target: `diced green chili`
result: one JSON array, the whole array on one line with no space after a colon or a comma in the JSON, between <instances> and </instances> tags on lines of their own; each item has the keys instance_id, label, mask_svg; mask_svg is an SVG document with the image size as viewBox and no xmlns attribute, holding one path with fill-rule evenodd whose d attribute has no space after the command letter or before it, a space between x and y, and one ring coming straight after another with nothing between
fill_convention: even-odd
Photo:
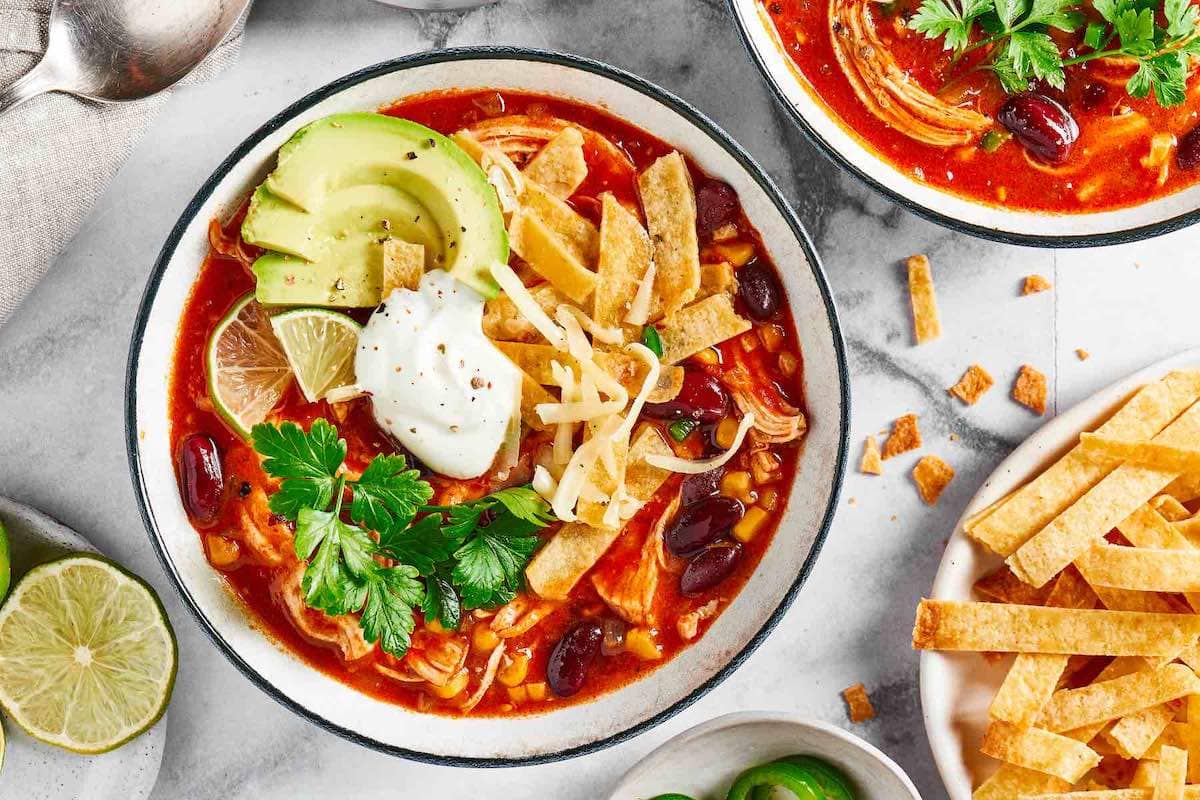
<instances>
[{"instance_id":1,"label":"diced green chili","mask_svg":"<svg viewBox=\"0 0 1200 800\"><path fill-rule=\"evenodd\" d=\"M1001 146L1011 138L1011 133L997 129L993 129L986 132L980 140L980 146L985 152L992 153L996 152Z\"/></svg>"},{"instance_id":2,"label":"diced green chili","mask_svg":"<svg viewBox=\"0 0 1200 800\"><path fill-rule=\"evenodd\" d=\"M641 335L641 342L645 346L661 359L663 353L663 348L660 336L658 330L652 325L647 325L643 327Z\"/></svg>"},{"instance_id":3,"label":"diced green chili","mask_svg":"<svg viewBox=\"0 0 1200 800\"><path fill-rule=\"evenodd\" d=\"M684 441L699 425L698 421L691 419L682 419L671 423L668 427L668 432L675 441L680 442Z\"/></svg>"}]
</instances>

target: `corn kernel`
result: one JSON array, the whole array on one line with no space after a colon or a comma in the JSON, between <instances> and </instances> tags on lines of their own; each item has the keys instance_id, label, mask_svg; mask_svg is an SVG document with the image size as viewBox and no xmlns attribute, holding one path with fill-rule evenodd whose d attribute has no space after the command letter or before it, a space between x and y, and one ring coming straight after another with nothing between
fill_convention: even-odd
<instances>
[{"instance_id":1,"label":"corn kernel","mask_svg":"<svg viewBox=\"0 0 1200 800\"><path fill-rule=\"evenodd\" d=\"M425 621L425 629L433 633L441 635L449 632L440 623L437 618L430 618Z\"/></svg>"},{"instance_id":2,"label":"corn kernel","mask_svg":"<svg viewBox=\"0 0 1200 800\"><path fill-rule=\"evenodd\" d=\"M753 258L755 251L754 245L750 242L734 241L730 241L715 245L715 249L719 251L725 260L729 261L735 268L743 266Z\"/></svg>"},{"instance_id":3,"label":"corn kernel","mask_svg":"<svg viewBox=\"0 0 1200 800\"><path fill-rule=\"evenodd\" d=\"M722 477L720 487L721 494L734 498L739 498L749 492L751 487L751 476L749 472L745 471L733 471L727 473Z\"/></svg>"},{"instance_id":4,"label":"corn kernel","mask_svg":"<svg viewBox=\"0 0 1200 800\"><path fill-rule=\"evenodd\" d=\"M513 687L523 683L528 674L529 656L519 652L507 657L506 662L497 672L497 680L502 684L509 687Z\"/></svg>"},{"instance_id":5,"label":"corn kernel","mask_svg":"<svg viewBox=\"0 0 1200 800\"><path fill-rule=\"evenodd\" d=\"M798 359L791 353L786 351L779 354L778 359L778 365L781 373L786 377L792 377L797 371L799 364Z\"/></svg>"},{"instance_id":6,"label":"corn kernel","mask_svg":"<svg viewBox=\"0 0 1200 800\"><path fill-rule=\"evenodd\" d=\"M763 525L769 518L769 514L758 506L753 506L746 513L740 521L735 524L732 530L733 537L742 543L746 543L753 539Z\"/></svg>"},{"instance_id":7,"label":"corn kernel","mask_svg":"<svg viewBox=\"0 0 1200 800\"><path fill-rule=\"evenodd\" d=\"M483 651L491 651L498 645L500 640L496 633L492 631L488 625L480 623L476 625L473 630L473 642L475 649Z\"/></svg>"},{"instance_id":8,"label":"corn kernel","mask_svg":"<svg viewBox=\"0 0 1200 800\"><path fill-rule=\"evenodd\" d=\"M777 477L776 473L781 469L781 461L774 453L764 450L753 454L751 458L751 469L756 484L763 485L773 482Z\"/></svg>"},{"instance_id":9,"label":"corn kernel","mask_svg":"<svg viewBox=\"0 0 1200 800\"><path fill-rule=\"evenodd\" d=\"M768 352L774 353L779 351L782 347L786 338L786 334L782 326L774 324L760 326L757 331L759 338Z\"/></svg>"},{"instance_id":10,"label":"corn kernel","mask_svg":"<svg viewBox=\"0 0 1200 800\"><path fill-rule=\"evenodd\" d=\"M753 331L749 331L739 336L737 340L744 352L752 352L759 347L760 341L757 335Z\"/></svg>"},{"instance_id":11,"label":"corn kernel","mask_svg":"<svg viewBox=\"0 0 1200 800\"><path fill-rule=\"evenodd\" d=\"M464 691L467 686L469 675L467 669L462 669L448 680L444 686L437 686L433 684L428 684L428 691L440 699L451 699Z\"/></svg>"},{"instance_id":12,"label":"corn kernel","mask_svg":"<svg viewBox=\"0 0 1200 800\"><path fill-rule=\"evenodd\" d=\"M533 701L544 701L547 696L547 685L545 682L529 683L525 686L529 699Z\"/></svg>"},{"instance_id":13,"label":"corn kernel","mask_svg":"<svg viewBox=\"0 0 1200 800\"><path fill-rule=\"evenodd\" d=\"M697 360L702 363L710 365L718 365L720 362L720 357L717 351L711 347L700 351L693 356Z\"/></svg>"},{"instance_id":14,"label":"corn kernel","mask_svg":"<svg viewBox=\"0 0 1200 800\"><path fill-rule=\"evenodd\" d=\"M653 633L645 628L632 628L626 632L625 649L640 659L649 661L661 659L662 655L661 647L655 640Z\"/></svg>"},{"instance_id":15,"label":"corn kernel","mask_svg":"<svg viewBox=\"0 0 1200 800\"><path fill-rule=\"evenodd\" d=\"M726 417L721 420L716 429L714 438L717 445L726 450L732 447L735 440L737 430L739 426L738 420L732 417Z\"/></svg>"},{"instance_id":16,"label":"corn kernel","mask_svg":"<svg viewBox=\"0 0 1200 800\"><path fill-rule=\"evenodd\" d=\"M507 693L510 701L517 705L529 701L527 686L520 685L513 687L507 687Z\"/></svg>"},{"instance_id":17,"label":"corn kernel","mask_svg":"<svg viewBox=\"0 0 1200 800\"><path fill-rule=\"evenodd\" d=\"M219 568L229 567L236 563L240 555L240 547L238 542L219 535L210 535L205 537L205 543L208 559L213 566Z\"/></svg>"},{"instance_id":18,"label":"corn kernel","mask_svg":"<svg viewBox=\"0 0 1200 800\"><path fill-rule=\"evenodd\" d=\"M773 511L777 509L779 496L777 491L772 487L762 493L758 503L762 508L768 511Z\"/></svg>"}]
</instances>

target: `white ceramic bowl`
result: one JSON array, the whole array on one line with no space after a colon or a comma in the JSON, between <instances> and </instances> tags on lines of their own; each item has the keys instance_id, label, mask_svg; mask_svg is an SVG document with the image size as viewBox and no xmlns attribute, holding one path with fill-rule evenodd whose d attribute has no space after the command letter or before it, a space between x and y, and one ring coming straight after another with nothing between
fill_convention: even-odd
<instances>
[{"instance_id":1,"label":"white ceramic bowl","mask_svg":"<svg viewBox=\"0 0 1200 800\"><path fill-rule=\"evenodd\" d=\"M1200 218L1200 185L1135 207L1094 213L1066 214L1017 210L970 200L920 182L882 158L862 141L820 100L783 49L779 37L760 0L727 0L748 52L782 107L826 156L871 187L912 212L953 229L985 238L1016 244L1053 247L1080 247L1127 242L1159 235L1190 225Z\"/></svg>"},{"instance_id":2,"label":"white ceramic bowl","mask_svg":"<svg viewBox=\"0 0 1200 800\"><path fill-rule=\"evenodd\" d=\"M915 787L899 766L874 746L833 725L782 712L751 712L730 714L711 720L674 737L649 754L625 775L607 800L639 800L670 792L677 792L696 797L717 797L729 787L738 774L749 767L794 754L813 755L837 767L854 783L859 800L922 800Z\"/></svg>"},{"instance_id":3,"label":"white ceramic bowl","mask_svg":"<svg viewBox=\"0 0 1200 800\"><path fill-rule=\"evenodd\" d=\"M780 619L808 573L830 524L846 458L849 401L846 363L832 298L808 238L770 180L733 141L689 105L640 79L596 62L545 52L497 47L430 52L381 64L342 78L298 101L254 133L225 160L195 196L169 236L148 283L135 326L127 379L127 442L131 468L145 522L165 569L204 629L238 668L277 700L324 727L363 744L416 759L473 766L503 765L554 760L591 751L634 735L684 709L738 666ZM167 414L167 382L181 310L207 250L207 221L232 211L273 165L276 150L301 125L330 113L377 108L405 95L453 87L504 87L567 96L603 107L686 151L705 170L731 184L780 269L801 339L810 427L792 495L775 541L747 586L701 641L647 678L591 702L524 719L454 718L419 714L367 697L304 665L253 627L217 572L208 565L180 502L171 460Z\"/></svg>"},{"instance_id":4,"label":"white ceramic bowl","mask_svg":"<svg viewBox=\"0 0 1200 800\"><path fill-rule=\"evenodd\" d=\"M1040 428L996 468L967 506L948 543L931 591L932 598L951 600L973 600L972 587L979 578L1000 566L1004 561L968 538L963 527L968 519L1023 485L1078 442L1078 435L1113 413L1135 390L1177 369L1200 369L1200 349L1185 352L1145 368L1101 390ZM975 653L923 652L920 656L920 689L926 730L934 758L951 800L971 800L972 787L992 773L997 762L977 752L988 721L987 709L1012 663L1009 657L991 665Z\"/></svg>"}]
</instances>

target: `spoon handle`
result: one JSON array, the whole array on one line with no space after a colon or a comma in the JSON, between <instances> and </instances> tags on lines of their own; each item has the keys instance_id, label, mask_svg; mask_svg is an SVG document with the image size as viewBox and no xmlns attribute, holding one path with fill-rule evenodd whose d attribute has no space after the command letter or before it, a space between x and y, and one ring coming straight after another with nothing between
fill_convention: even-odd
<instances>
[{"instance_id":1,"label":"spoon handle","mask_svg":"<svg viewBox=\"0 0 1200 800\"><path fill-rule=\"evenodd\" d=\"M45 67L47 61L43 60L25 74L7 86L0 88L0 115L21 103L39 94L54 90L56 87L49 70Z\"/></svg>"}]
</instances>

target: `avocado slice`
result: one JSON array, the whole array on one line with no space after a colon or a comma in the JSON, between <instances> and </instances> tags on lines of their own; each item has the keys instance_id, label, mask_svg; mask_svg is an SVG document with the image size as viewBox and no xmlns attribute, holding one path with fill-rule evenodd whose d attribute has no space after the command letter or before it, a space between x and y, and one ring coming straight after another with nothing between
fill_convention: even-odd
<instances>
[{"instance_id":1,"label":"avocado slice","mask_svg":"<svg viewBox=\"0 0 1200 800\"><path fill-rule=\"evenodd\" d=\"M279 149L277 167L254 193L242 229L243 240L268 250L253 264L257 280L256 296L260 303L360 307L378 305L382 296L382 243L391 236L425 246L426 268L442 268L490 299L500 292L488 270L493 261L508 262L508 242L498 200L483 171L461 148L437 132L413 122L381 114L364 112L332 115L306 125Z\"/></svg>"}]
</instances>

